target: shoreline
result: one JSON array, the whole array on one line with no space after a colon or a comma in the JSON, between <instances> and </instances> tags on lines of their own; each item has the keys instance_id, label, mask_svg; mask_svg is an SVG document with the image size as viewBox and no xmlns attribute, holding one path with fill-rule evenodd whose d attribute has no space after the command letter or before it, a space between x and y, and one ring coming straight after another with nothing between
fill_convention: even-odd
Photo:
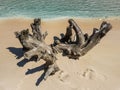
<instances>
[{"instance_id":1,"label":"shoreline","mask_svg":"<svg viewBox=\"0 0 120 90\"><path fill-rule=\"evenodd\" d=\"M93 30L93 28L99 28L99 25L103 22L101 21L106 21L112 24L113 28L111 29L116 30L120 30L120 29L119 25L118 25L120 21L120 17L116 17L100 18L81 18L73 17L72 19L74 19L78 25L79 25L81 29L86 31L87 30ZM62 16L61 18L47 19L42 19L41 17L42 26L43 30L55 30L55 28L60 27L62 31L65 30L66 30L66 28L68 25L68 19L70 19L72 18L65 17L63 18ZM0 18L0 24L1 24L5 25L6 23L9 24L9 23L12 24L12 23L14 24L19 24L17 25L16 25L18 28L20 23L21 29L31 28L30 27L30 23L32 23L34 19L35 18L23 17L18 17L14 18L12 17L10 18ZM11 27L10 25L9 27Z\"/></svg>"},{"instance_id":2,"label":"shoreline","mask_svg":"<svg viewBox=\"0 0 120 90\"><path fill-rule=\"evenodd\" d=\"M64 16L66 17L62 16L64 17L60 16L62 17L49 18L45 18L37 17L36 18L40 18L45 21L55 20L68 19L72 18L73 19L120 19L120 16L109 16L105 17L107 16L103 17L76 17ZM22 16L17 16L19 17L0 17L0 20L6 20L11 19L9 20L14 19L28 19L29 20L34 19L34 17L28 17L24 16L26 17Z\"/></svg>"}]
</instances>

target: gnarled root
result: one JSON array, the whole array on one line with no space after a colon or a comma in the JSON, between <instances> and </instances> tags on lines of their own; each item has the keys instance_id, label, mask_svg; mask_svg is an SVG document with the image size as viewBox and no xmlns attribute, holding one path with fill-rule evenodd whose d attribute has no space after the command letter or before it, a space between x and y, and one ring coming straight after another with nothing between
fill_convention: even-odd
<instances>
[{"instance_id":1,"label":"gnarled root","mask_svg":"<svg viewBox=\"0 0 120 90\"><path fill-rule=\"evenodd\" d=\"M45 81L48 77L49 76L54 74L58 71L60 70L56 63L53 64L48 66L48 68L45 73L44 79Z\"/></svg>"}]
</instances>

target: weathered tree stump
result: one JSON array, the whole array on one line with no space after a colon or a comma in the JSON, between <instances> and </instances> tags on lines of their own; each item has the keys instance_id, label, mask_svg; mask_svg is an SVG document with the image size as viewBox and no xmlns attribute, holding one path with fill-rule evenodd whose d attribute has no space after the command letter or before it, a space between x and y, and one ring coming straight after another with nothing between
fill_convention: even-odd
<instances>
[{"instance_id":1,"label":"weathered tree stump","mask_svg":"<svg viewBox=\"0 0 120 90\"><path fill-rule=\"evenodd\" d=\"M100 41L112 27L111 24L108 23L104 21L103 22L100 27L99 29L94 28L93 31L93 32L90 36L86 33L84 34L77 24L73 19L69 19L68 21L69 25L66 30L66 32L63 38L54 41L55 43L56 44L47 45L45 42L45 38L48 34L46 31L43 35L40 27L41 23L41 19L37 18L39 19L34 19L34 23L31 24L32 32L32 34L30 34L28 29L24 30L23 30L20 32L15 32L16 37L18 38L20 42L23 47L24 52L24 58L29 60L33 58L35 58L37 62L38 61L41 59L45 60L46 62L45 67L46 71L44 79L46 80L49 75L54 74L59 70L59 68L56 63L57 58L56 55L58 52L62 52L64 56L68 56L66 57L74 59L80 59L78 58L84 55L96 45L100 42ZM74 40L71 39L72 35L72 30L74 30L76 39Z\"/></svg>"},{"instance_id":2,"label":"weathered tree stump","mask_svg":"<svg viewBox=\"0 0 120 90\"><path fill-rule=\"evenodd\" d=\"M87 32L86 34L83 34L81 30L77 24L73 19L69 19L69 21L68 21L70 25L69 27L73 27L71 28L66 30L67 34L66 32L65 37L62 38L57 45L54 46L56 47L58 51L62 51L64 56L68 56L69 58L76 59L80 59L78 58L84 55L90 50L97 44L100 42L100 41L112 27L111 24L108 23L104 21L103 22L100 27L100 29L98 29L94 28L93 31L92 35L88 36ZM76 34L76 41L71 41L71 44L69 41L72 34L71 35L72 30L71 32L72 28L75 32ZM69 33L71 34L68 34ZM68 43L65 43L66 42Z\"/></svg>"},{"instance_id":3,"label":"weathered tree stump","mask_svg":"<svg viewBox=\"0 0 120 90\"><path fill-rule=\"evenodd\" d=\"M48 79L46 78L51 74L53 74L59 70L59 69L56 63L57 58L56 57L55 53L53 53L53 51L51 47L52 46L47 45L44 40L45 40L46 35L47 37L47 32L44 33L46 34L42 34L40 27L41 21L40 19L34 19L34 23L31 24L32 32L34 34L30 34L28 28L27 30L23 30L20 32L15 32L16 37L17 37L22 45L24 50L25 50L24 57L25 58L29 60L33 57L35 57L37 60L38 62L41 58L42 59L46 61L45 70L46 68L46 73L44 79Z\"/></svg>"}]
</instances>

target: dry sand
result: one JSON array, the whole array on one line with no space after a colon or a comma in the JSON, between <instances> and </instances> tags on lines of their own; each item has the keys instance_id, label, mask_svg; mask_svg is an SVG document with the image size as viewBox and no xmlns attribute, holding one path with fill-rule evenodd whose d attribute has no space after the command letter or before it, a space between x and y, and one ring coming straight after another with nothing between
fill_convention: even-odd
<instances>
[{"instance_id":1,"label":"dry sand","mask_svg":"<svg viewBox=\"0 0 120 90\"><path fill-rule=\"evenodd\" d=\"M45 71L42 71L40 66L44 63L43 59L38 62L28 62L20 58L22 55L22 47L19 42L15 37L14 32L22 30L28 28L31 30L30 28L30 24L32 21L32 19L26 19L21 18L17 19L1 19L0 22L0 90L120 90L120 19L118 18L96 19L75 19L75 20L84 32L92 33L93 26L94 27L99 28L99 27L103 20L105 20L111 23L113 27L113 29L103 38L99 44L90 51L84 56L77 60L68 59L67 57L64 57L60 54L57 55L58 59L57 63L61 70L54 75L49 77L46 81L42 80L43 72ZM53 37L55 36L59 36L60 38L60 33L64 33L66 29L67 25L68 27L67 19L61 19L59 20L43 20L42 23L42 28L43 32L47 30L49 35L47 36L46 41L49 44L53 42ZM38 86L35 85L37 84Z\"/></svg>"}]
</instances>

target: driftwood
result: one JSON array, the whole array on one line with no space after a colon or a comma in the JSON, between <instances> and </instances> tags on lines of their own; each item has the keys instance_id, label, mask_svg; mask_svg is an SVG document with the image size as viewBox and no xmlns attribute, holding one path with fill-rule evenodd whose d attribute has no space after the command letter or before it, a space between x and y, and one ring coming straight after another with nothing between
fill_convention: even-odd
<instances>
[{"instance_id":1,"label":"driftwood","mask_svg":"<svg viewBox=\"0 0 120 90\"><path fill-rule=\"evenodd\" d=\"M100 27L100 29L98 29L94 28L93 31L92 35L88 36L87 32L86 34L83 34L83 33L77 24L73 19L69 19L69 21L68 21L70 25L69 26L70 29L68 29L67 28L66 33L63 38L58 41L54 41L56 42L60 42L55 45L55 46L58 51L62 51L63 55L73 59L79 59L79 57L84 55L90 50L97 44L100 42L100 41L112 27L111 24L107 23L108 22L103 21ZM71 40L71 38L70 38L72 34L71 35L72 30L71 32L72 28L75 32L76 36L76 40L72 41ZM71 42L69 42L70 40Z\"/></svg>"},{"instance_id":2,"label":"driftwood","mask_svg":"<svg viewBox=\"0 0 120 90\"><path fill-rule=\"evenodd\" d=\"M78 58L84 55L90 50L97 44L100 42L100 41L112 27L111 24L108 23L104 21L101 25L99 29L94 28L93 31L92 35L88 36L88 34L87 33L83 34L82 30L79 27L76 22L72 19L70 19L68 20L69 26L67 27L65 35L61 39L53 41L56 42L50 45L47 45L45 42L45 38L48 34L46 31L43 35L40 27L41 23L41 19L34 19L34 23L31 24L32 32L32 34L30 34L28 29L24 30L23 30L20 32L15 32L16 37L18 38L20 42L23 47L24 52L24 58L29 60L32 59L36 59L36 61L40 61L38 60L42 59L46 61L45 68L46 72L44 77L45 81L49 75L54 74L59 70L59 68L56 63L57 58L56 55L57 53L62 52L64 56L66 56L73 59L80 59ZM75 38L76 39L72 40L72 30L74 30L75 34Z\"/></svg>"},{"instance_id":3,"label":"driftwood","mask_svg":"<svg viewBox=\"0 0 120 90\"><path fill-rule=\"evenodd\" d=\"M44 79L48 79L46 78L51 74L53 74L59 70L59 69L56 63L57 58L56 57L54 52L53 54L53 51L51 47L52 46L47 45L44 40L47 35L47 33L46 31L43 35L40 28L41 20L39 19L34 19L34 23L31 24L32 32L34 34L30 34L28 28L27 30L23 30L20 32L15 32L16 37L18 38L23 47L24 52L25 50L24 57L25 58L29 60L34 58L33 57L38 61L41 59L45 60L46 62L46 63L45 67L46 71Z\"/></svg>"}]
</instances>

